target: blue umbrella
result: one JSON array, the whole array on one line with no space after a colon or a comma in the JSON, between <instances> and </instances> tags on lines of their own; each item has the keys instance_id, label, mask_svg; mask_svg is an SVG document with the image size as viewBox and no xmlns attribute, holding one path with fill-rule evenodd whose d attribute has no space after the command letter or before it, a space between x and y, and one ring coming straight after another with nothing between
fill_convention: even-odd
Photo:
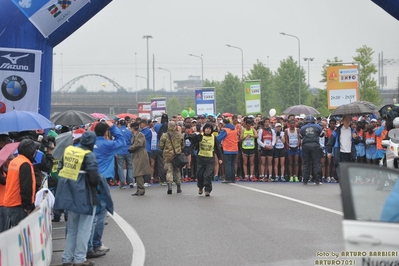
<instances>
[{"instance_id":1,"label":"blue umbrella","mask_svg":"<svg viewBox=\"0 0 399 266\"><path fill-rule=\"evenodd\" d=\"M0 132L17 132L31 130L44 129L53 128L54 124L49 120L45 117L38 113L26 111L18 111L14 110L0 115Z\"/></svg>"}]
</instances>

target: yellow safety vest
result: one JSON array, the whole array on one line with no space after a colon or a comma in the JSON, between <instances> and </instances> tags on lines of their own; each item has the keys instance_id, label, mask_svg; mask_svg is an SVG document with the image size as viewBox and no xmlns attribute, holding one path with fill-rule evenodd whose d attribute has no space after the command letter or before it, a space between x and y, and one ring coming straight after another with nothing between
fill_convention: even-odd
<instances>
[{"instance_id":1,"label":"yellow safety vest","mask_svg":"<svg viewBox=\"0 0 399 266\"><path fill-rule=\"evenodd\" d=\"M198 155L202 156L203 157L213 157L213 153L215 142L215 138L213 135L209 136L205 136L204 134L202 141L199 144L199 151Z\"/></svg>"},{"instance_id":2,"label":"yellow safety vest","mask_svg":"<svg viewBox=\"0 0 399 266\"><path fill-rule=\"evenodd\" d=\"M63 168L59 171L59 176L70 179L76 181L78 178L82 163L86 154L90 153L90 151L89 150L85 150L79 147L72 146L68 146L65 150L63 158Z\"/></svg>"}]
</instances>

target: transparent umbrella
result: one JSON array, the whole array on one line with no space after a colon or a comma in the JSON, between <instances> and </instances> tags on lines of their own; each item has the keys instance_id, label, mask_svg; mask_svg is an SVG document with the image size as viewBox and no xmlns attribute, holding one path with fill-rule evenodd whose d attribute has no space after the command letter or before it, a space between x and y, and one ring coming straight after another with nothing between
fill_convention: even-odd
<instances>
[{"instance_id":1,"label":"transparent umbrella","mask_svg":"<svg viewBox=\"0 0 399 266\"><path fill-rule=\"evenodd\" d=\"M307 115L312 114L319 114L319 112L314 108L310 106L304 105L294 105L296 106L292 106L283 111L284 114L303 114Z\"/></svg>"}]
</instances>

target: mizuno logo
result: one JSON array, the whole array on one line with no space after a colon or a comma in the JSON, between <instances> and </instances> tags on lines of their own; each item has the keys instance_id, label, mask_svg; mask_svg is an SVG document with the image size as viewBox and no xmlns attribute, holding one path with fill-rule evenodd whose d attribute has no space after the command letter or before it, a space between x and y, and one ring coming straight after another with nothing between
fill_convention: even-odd
<instances>
[{"instance_id":1,"label":"mizuno logo","mask_svg":"<svg viewBox=\"0 0 399 266\"><path fill-rule=\"evenodd\" d=\"M28 71L29 69L29 67L25 65L13 65L9 63L3 63L0 67L0 69L5 69L20 70L24 70Z\"/></svg>"},{"instance_id":2,"label":"mizuno logo","mask_svg":"<svg viewBox=\"0 0 399 266\"><path fill-rule=\"evenodd\" d=\"M19 56L12 57L11 54L7 54L9 55L5 55L1 56L7 59L14 65L18 64L17 63L17 60L20 60L18 59L23 58L29 56L29 54L27 54Z\"/></svg>"}]
</instances>

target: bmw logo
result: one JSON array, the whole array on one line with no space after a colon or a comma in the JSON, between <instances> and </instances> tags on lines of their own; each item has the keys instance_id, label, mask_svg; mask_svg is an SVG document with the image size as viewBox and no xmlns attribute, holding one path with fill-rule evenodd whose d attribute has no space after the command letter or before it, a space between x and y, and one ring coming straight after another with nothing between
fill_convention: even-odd
<instances>
[{"instance_id":1,"label":"bmw logo","mask_svg":"<svg viewBox=\"0 0 399 266\"><path fill-rule=\"evenodd\" d=\"M26 94L27 90L27 86L25 80L18 76L10 76L3 80L1 87L1 90L3 95L7 100L14 101L18 101L22 99Z\"/></svg>"}]
</instances>

